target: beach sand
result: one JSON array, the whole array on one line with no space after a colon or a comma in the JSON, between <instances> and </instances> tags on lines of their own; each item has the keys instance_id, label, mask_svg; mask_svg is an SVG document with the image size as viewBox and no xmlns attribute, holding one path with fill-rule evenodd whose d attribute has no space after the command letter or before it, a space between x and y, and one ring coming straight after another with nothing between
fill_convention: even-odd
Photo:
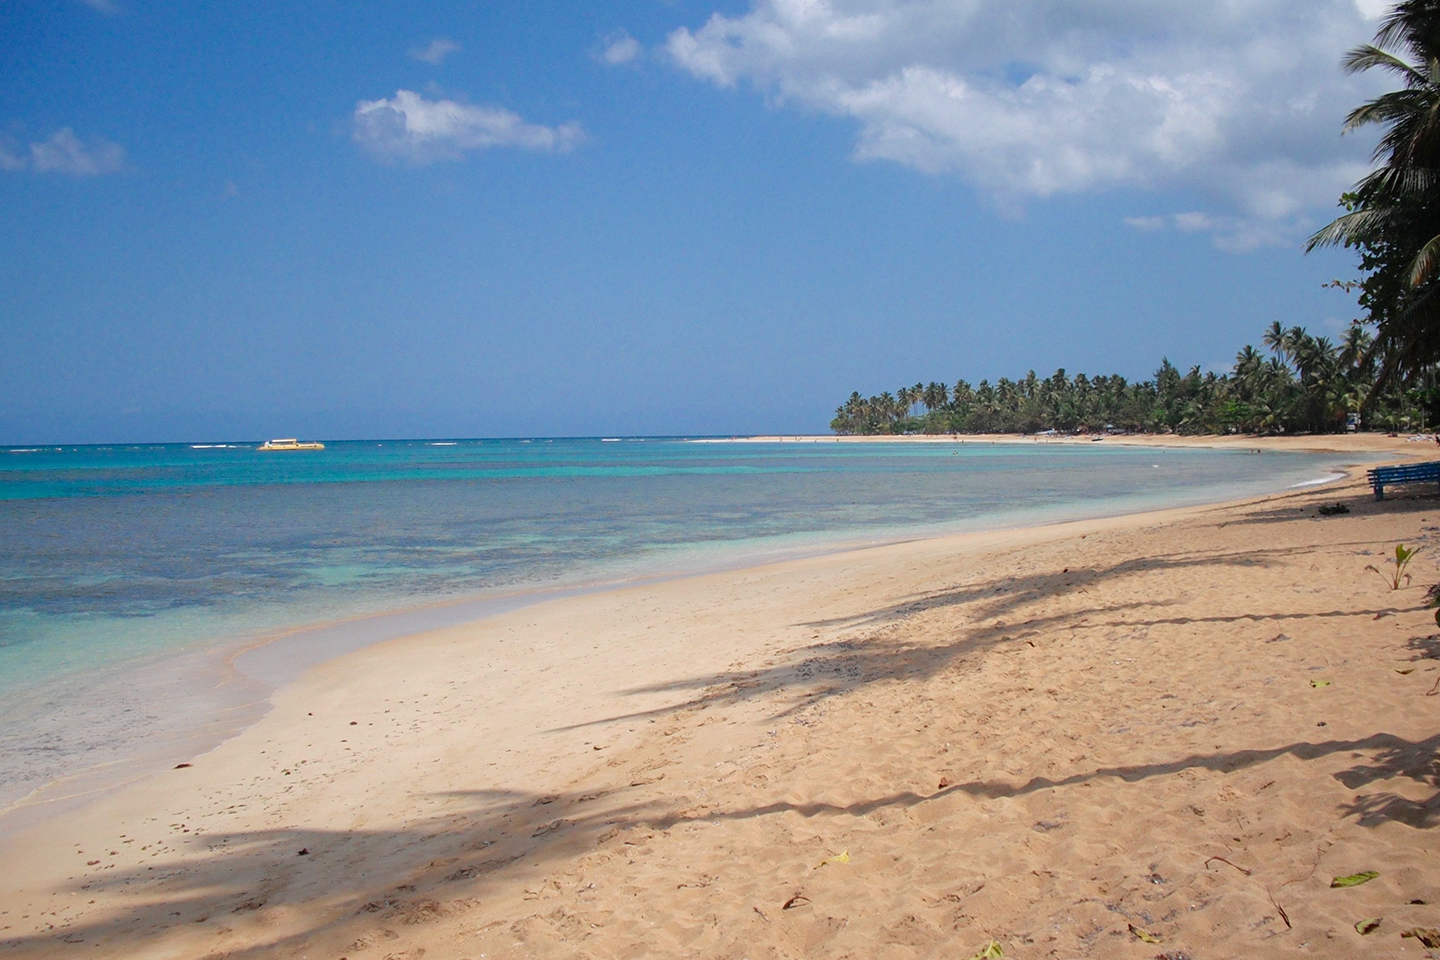
<instances>
[{"instance_id":1,"label":"beach sand","mask_svg":"<svg viewBox=\"0 0 1440 960\"><path fill-rule=\"evenodd\" d=\"M23 957L479 958L484 957L973 957L993 939L1008 957L1425 957L1427 949L1402 931L1440 925L1440 696L1440 633L1423 595L1440 577L1440 499L1432 489L1402 489L1380 504L1357 478L1242 503L904 543L561 600L359 651L315 668L274 695L272 712L238 736L178 768L7 837L0 851L0 955ZM1410 584L1394 591L1373 571L1398 542L1421 546ZM1333 439L1339 447L1434 455L1434 447L1368 437ZM1377 871L1364 885L1332 889L1332 877ZM1340 502L1351 513L1320 518L1317 506ZM1365 937L1353 924L1383 918Z\"/></svg>"}]
</instances>

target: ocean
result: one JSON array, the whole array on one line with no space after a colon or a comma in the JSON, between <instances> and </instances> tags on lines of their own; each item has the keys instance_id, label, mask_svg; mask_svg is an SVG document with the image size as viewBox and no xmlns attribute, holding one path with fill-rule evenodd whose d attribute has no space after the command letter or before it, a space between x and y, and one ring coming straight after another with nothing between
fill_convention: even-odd
<instances>
[{"instance_id":1,"label":"ocean","mask_svg":"<svg viewBox=\"0 0 1440 960\"><path fill-rule=\"evenodd\" d=\"M255 443L0 448L0 812L47 786L51 795L80 796L100 782L117 783L163 758L202 748L262 711L266 691L317 660L371 642L570 592L941 533L1104 515L1267 493L1333 474L1339 455L1128 447L1116 444L836 443L699 442L672 438L338 441L317 452L258 452ZM230 656L245 647L261 647L247 659Z\"/></svg>"}]
</instances>

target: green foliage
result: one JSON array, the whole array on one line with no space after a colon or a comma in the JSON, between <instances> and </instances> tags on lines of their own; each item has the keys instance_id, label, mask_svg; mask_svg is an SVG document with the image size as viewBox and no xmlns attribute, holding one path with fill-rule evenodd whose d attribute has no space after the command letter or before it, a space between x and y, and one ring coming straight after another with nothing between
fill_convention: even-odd
<instances>
[{"instance_id":1,"label":"green foliage","mask_svg":"<svg viewBox=\"0 0 1440 960\"><path fill-rule=\"evenodd\" d=\"M1394 559L1387 559L1386 563L1392 563L1396 566L1393 571L1386 573L1371 565L1367 565L1365 569L1375 572L1382 577L1392 591L1400 589L1402 578L1407 586L1411 580L1411 576L1405 571L1409 563L1420 548L1408 548L1401 544L1396 544ZM1436 622L1440 622L1439 616Z\"/></svg>"},{"instance_id":2,"label":"green foliage","mask_svg":"<svg viewBox=\"0 0 1440 960\"><path fill-rule=\"evenodd\" d=\"M1349 52L1343 64L1351 73L1378 69L1399 81L1400 89L1386 92L1354 109L1345 121L1346 132L1377 125L1382 133L1373 153L1376 168L1340 199L1344 214L1310 238L1307 249L1338 244L1357 251L1360 257L1359 302L1377 336L1367 356L1377 363L1376 386L1382 392L1398 377L1414 377L1440 360L1440 175L1440 42L1440 5L1433 0L1400 0L1382 20L1373 45L1363 45Z\"/></svg>"},{"instance_id":3,"label":"green foliage","mask_svg":"<svg viewBox=\"0 0 1440 960\"><path fill-rule=\"evenodd\" d=\"M1365 407L1368 429L1423 430L1440 413L1440 392L1432 367L1413 375L1395 375L1386 389L1377 392L1373 340L1368 328L1356 321L1337 343L1276 322L1263 335L1269 356L1249 345L1237 354L1233 369L1228 374L1201 373L1199 366L1183 372L1165 358L1151 380L1131 383L1121 376L1070 376L1062 369L1043 379L1031 371L1022 379L983 380L976 387L961 379L950 388L934 382L866 398L856 391L837 409L830 428L844 434L1102 432L1132 432L1197 434L1339 432Z\"/></svg>"}]
</instances>

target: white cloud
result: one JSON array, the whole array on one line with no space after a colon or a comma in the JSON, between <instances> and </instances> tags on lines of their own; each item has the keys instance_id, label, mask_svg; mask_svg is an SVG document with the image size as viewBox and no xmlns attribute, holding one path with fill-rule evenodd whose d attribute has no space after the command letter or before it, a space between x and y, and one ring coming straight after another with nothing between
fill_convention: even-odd
<instances>
[{"instance_id":1,"label":"white cloud","mask_svg":"<svg viewBox=\"0 0 1440 960\"><path fill-rule=\"evenodd\" d=\"M1209 235L1217 247L1232 252L1246 252L1262 246L1281 244L1297 232L1311 229L1308 223L1296 218L1287 220L1269 221L1255 218L1213 214L1201 211L1187 211L1167 217L1157 216L1136 216L1122 218L1125 225L1143 232L1153 232L1169 228L1185 233Z\"/></svg>"},{"instance_id":2,"label":"white cloud","mask_svg":"<svg viewBox=\"0 0 1440 960\"><path fill-rule=\"evenodd\" d=\"M16 172L28 169L40 173L56 172L81 177L117 172L124 169L126 153L122 147L101 137L94 137L87 143L81 140L70 127L65 127L52 134L47 140L29 143L28 156L12 153L0 144L0 171Z\"/></svg>"},{"instance_id":3,"label":"white cloud","mask_svg":"<svg viewBox=\"0 0 1440 960\"><path fill-rule=\"evenodd\" d=\"M1347 77L1338 66L1345 51L1373 35L1379 0L1195 0L1182 4L1157 4L1150 0L753 0L748 12L733 17L716 13L698 29L678 28L667 38L666 53L680 67L721 87L752 86L774 100L853 119L858 125L855 158L897 162L928 173L962 175L1001 207L1024 199L1123 187L1198 193L1231 221L1210 231L1246 243L1292 236L1321 213L1328 219L1339 193L1367 170L1365 138L1338 135L1345 112L1379 88L1380 77Z\"/></svg>"},{"instance_id":4,"label":"white cloud","mask_svg":"<svg viewBox=\"0 0 1440 960\"><path fill-rule=\"evenodd\" d=\"M410 51L410 56L417 60L436 66L440 65L450 54L457 52L462 48L459 44L447 38L439 37L432 40L428 46L421 48L415 48Z\"/></svg>"},{"instance_id":5,"label":"white cloud","mask_svg":"<svg viewBox=\"0 0 1440 960\"><path fill-rule=\"evenodd\" d=\"M642 51L641 44L627 33L623 31L606 38L604 46L600 54L600 59L604 62L611 65L618 65L628 63L636 59Z\"/></svg>"},{"instance_id":6,"label":"white cloud","mask_svg":"<svg viewBox=\"0 0 1440 960\"><path fill-rule=\"evenodd\" d=\"M81 141L68 126L54 133L48 140L30 145L31 165L37 172L58 172L79 176L92 176L118 171L124 168L125 152L119 145L96 136L87 144Z\"/></svg>"},{"instance_id":7,"label":"white cloud","mask_svg":"<svg viewBox=\"0 0 1440 960\"><path fill-rule=\"evenodd\" d=\"M1183 232L1205 232L1214 230L1218 225L1216 219L1210 215L1202 212L1187 212L1176 214L1174 218L1176 228Z\"/></svg>"},{"instance_id":8,"label":"white cloud","mask_svg":"<svg viewBox=\"0 0 1440 960\"><path fill-rule=\"evenodd\" d=\"M399 90L393 98L359 102L353 114L353 139L382 159L399 160L418 165L440 160L457 160L467 151L509 146L545 152L564 152L573 148L584 137L580 125L573 122L554 127L528 123L519 114L494 106L465 104L449 100L428 100L413 91Z\"/></svg>"}]
</instances>

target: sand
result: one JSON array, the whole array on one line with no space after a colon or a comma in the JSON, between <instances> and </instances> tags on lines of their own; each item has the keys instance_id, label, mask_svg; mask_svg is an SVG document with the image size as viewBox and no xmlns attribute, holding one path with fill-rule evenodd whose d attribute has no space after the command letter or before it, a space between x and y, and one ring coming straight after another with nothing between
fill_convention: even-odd
<instances>
[{"instance_id":1,"label":"sand","mask_svg":"<svg viewBox=\"0 0 1440 960\"><path fill-rule=\"evenodd\" d=\"M1440 925L1440 762L1439 632L1423 595L1440 577L1440 500L1432 490L1402 489L1380 504L1356 478L1242 503L899 544L567 599L365 649L319 666L276 693L267 717L188 765L28 828L0 847L0 953L6 956L416 958L545 957L973 957L993 939L1006 957L1422 957L1427 949L1402 931ZM1410 583L1394 591L1373 571L1397 542L1421 546ZM1332 877L1378 871L1362 886L1331 888ZM1335 438L1337 444L1384 450L1384 438ZM1341 502L1351 513L1320 518L1317 506ZM1383 918L1365 937L1355 922Z\"/></svg>"}]
</instances>

